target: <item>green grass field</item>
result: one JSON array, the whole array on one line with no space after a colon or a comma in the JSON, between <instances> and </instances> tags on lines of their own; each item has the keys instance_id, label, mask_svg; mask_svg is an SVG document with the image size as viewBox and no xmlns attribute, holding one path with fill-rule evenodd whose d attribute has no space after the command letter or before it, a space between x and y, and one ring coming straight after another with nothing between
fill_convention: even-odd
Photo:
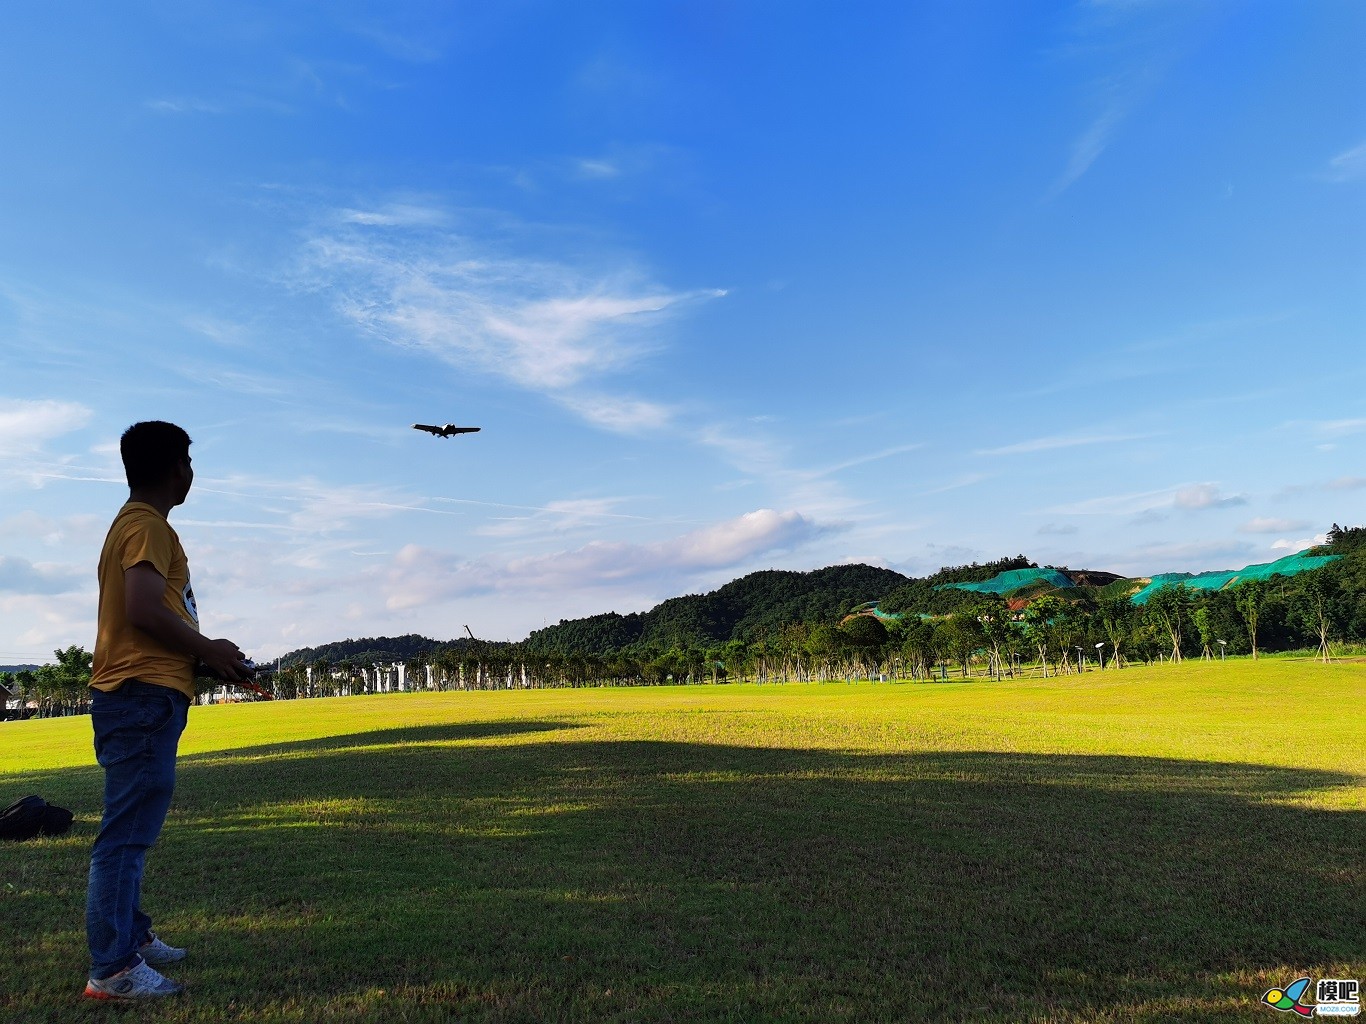
<instances>
[{"instance_id":1,"label":"green grass field","mask_svg":"<svg viewBox=\"0 0 1366 1024\"><path fill-rule=\"evenodd\" d=\"M191 947L191 960L170 974L191 986L188 996L136 1013L167 1022L664 1021L1234 1022L1281 1019L1258 997L1303 975L1366 979L1366 665L1238 661L996 683L746 686L394 695L194 709L183 742L177 797L162 840L149 858L145 903L167 940ZM128 1009L84 1004L84 874L101 802L86 718L0 724L0 802L35 792L78 813L68 837L0 847L0 1021L131 1020Z\"/></svg>"}]
</instances>

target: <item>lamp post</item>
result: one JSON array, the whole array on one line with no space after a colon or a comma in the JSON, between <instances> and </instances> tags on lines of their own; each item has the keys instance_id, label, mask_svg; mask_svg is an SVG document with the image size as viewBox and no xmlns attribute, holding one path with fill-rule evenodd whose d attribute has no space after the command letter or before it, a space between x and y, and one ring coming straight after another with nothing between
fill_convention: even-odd
<instances>
[{"instance_id":1,"label":"lamp post","mask_svg":"<svg viewBox=\"0 0 1366 1024\"><path fill-rule=\"evenodd\" d=\"M1083 648L1079 645L1075 648L1078 652L1078 666L1077 670L1079 674L1083 671L1084 663Z\"/></svg>"},{"instance_id":2,"label":"lamp post","mask_svg":"<svg viewBox=\"0 0 1366 1024\"><path fill-rule=\"evenodd\" d=\"M1225 659L1227 643L1225 640L1220 639L1216 641L1220 647L1220 659L1222 663Z\"/></svg>"},{"instance_id":3,"label":"lamp post","mask_svg":"<svg viewBox=\"0 0 1366 1024\"><path fill-rule=\"evenodd\" d=\"M1099 664L1099 669L1104 670L1103 651L1103 647L1105 646L1105 642L1103 641L1095 644L1095 648Z\"/></svg>"}]
</instances>

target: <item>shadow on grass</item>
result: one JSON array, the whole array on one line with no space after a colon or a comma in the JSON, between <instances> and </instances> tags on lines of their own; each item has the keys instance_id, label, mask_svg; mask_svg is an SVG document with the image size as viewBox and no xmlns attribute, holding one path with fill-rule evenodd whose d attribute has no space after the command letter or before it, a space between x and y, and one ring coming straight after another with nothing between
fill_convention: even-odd
<instances>
[{"instance_id":1,"label":"shadow on grass","mask_svg":"<svg viewBox=\"0 0 1366 1024\"><path fill-rule=\"evenodd\" d=\"M180 757L178 764L184 766L203 761L220 761L224 758L349 751L362 747L386 747L449 744L581 728L581 723L559 720L505 720L486 722L470 722L393 728L296 741L284 741L248 747L236 747L225 750L207 751Z\"/></svg>"},{"instance_id":2,"label":"shadow on grass","mask_svg":"<svg viewBox=\"0 0 1366 1024\"><path fill-rule=\"evenodd\" d=\"M152 907L171 938L194 943L194 958L181 974L194 986L195 1002L158 1014L161 1020L840 1020L1067 1021L1248 1020L1263 989L1305 974L1366 965L1362 892L1363 814L1311 810L1285 801L1298 794L1360 782L1334 773L1145 758L958 753L883 755L655 742L539 742L449 745L483 726L408 729L261 748L254 759L189 758L182 764L176 810L148 871ZM81 964L79 885L58 896L43 864L28 864L29 889L0 904L31 974L0 1007L42 1015L43 995ZM559 727L553 723L513 723L501 736ZM0 849L5 878L24 855ZM89 837L60 849L83 856ZM63 937L44 942L57 920Z\"/></svg>"}]
</instances>

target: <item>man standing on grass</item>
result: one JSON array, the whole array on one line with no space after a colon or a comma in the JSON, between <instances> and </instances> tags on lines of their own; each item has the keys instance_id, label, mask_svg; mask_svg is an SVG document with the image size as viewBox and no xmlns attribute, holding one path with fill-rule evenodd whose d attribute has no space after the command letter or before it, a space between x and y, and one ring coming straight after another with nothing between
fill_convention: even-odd
<instances>
[{"instance_id":1,"label":"man standing on grass","mask_svg":"<svg viewBox=\"0 0 1366 1024\"><path fill-rule=\"evenodd\" d=\"M185 501L193 480L187 432L171 423L152 421L135 424L122 435L120 449L131 494L111 526L100 557L98 622L92 672L92 720L96 758L105 771L103 819L92 851L87 898L87 934L92 963L85 996L96 999L141 1000L177 994L184 989L154 968L184 959L187 953L158 939L141 907L141 887L146 851L155 843L164 822L173 792L177 748L193 696L196 661L227 681L249 680L252 674L240 649L229 640L202 637L185 553L167 518L171 510Z\"/></svg>"}]
</instances>

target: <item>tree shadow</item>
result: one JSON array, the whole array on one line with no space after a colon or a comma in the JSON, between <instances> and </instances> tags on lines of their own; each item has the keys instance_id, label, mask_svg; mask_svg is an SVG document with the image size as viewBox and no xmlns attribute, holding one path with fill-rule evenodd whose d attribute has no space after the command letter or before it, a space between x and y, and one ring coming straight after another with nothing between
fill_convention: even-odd
<instances>
[{"instance_id":1,"label":"tree shadow","mask_svg":"<svg viewBox=\"0 0 1366 1024\"><path fill-rule=\"evenodd\" d=\"M148 885L165 930L196 945L187 972L201 1009L232 1006L270 1021L307 993L312 1011L356 1019L922 1021L1246 1020L1264 988L1316 969L1360 972L1366 960L1362 893L1366 814L1309 809L1294 799L1362 781L1341 773L1153 758L992 753L871 754L663 742L460 742L562 727L562 723L498 723L498 727L424 727L261 747L245 758L199 755L182 763L175 815L149 865ZM33 936L50 926L53 901L18 900L5 911L13 935ZM33 952L45 977L81 960L80 934ZM79 906L68 893L62 918L79 921Z\"/></svg>"}]
</instances>

